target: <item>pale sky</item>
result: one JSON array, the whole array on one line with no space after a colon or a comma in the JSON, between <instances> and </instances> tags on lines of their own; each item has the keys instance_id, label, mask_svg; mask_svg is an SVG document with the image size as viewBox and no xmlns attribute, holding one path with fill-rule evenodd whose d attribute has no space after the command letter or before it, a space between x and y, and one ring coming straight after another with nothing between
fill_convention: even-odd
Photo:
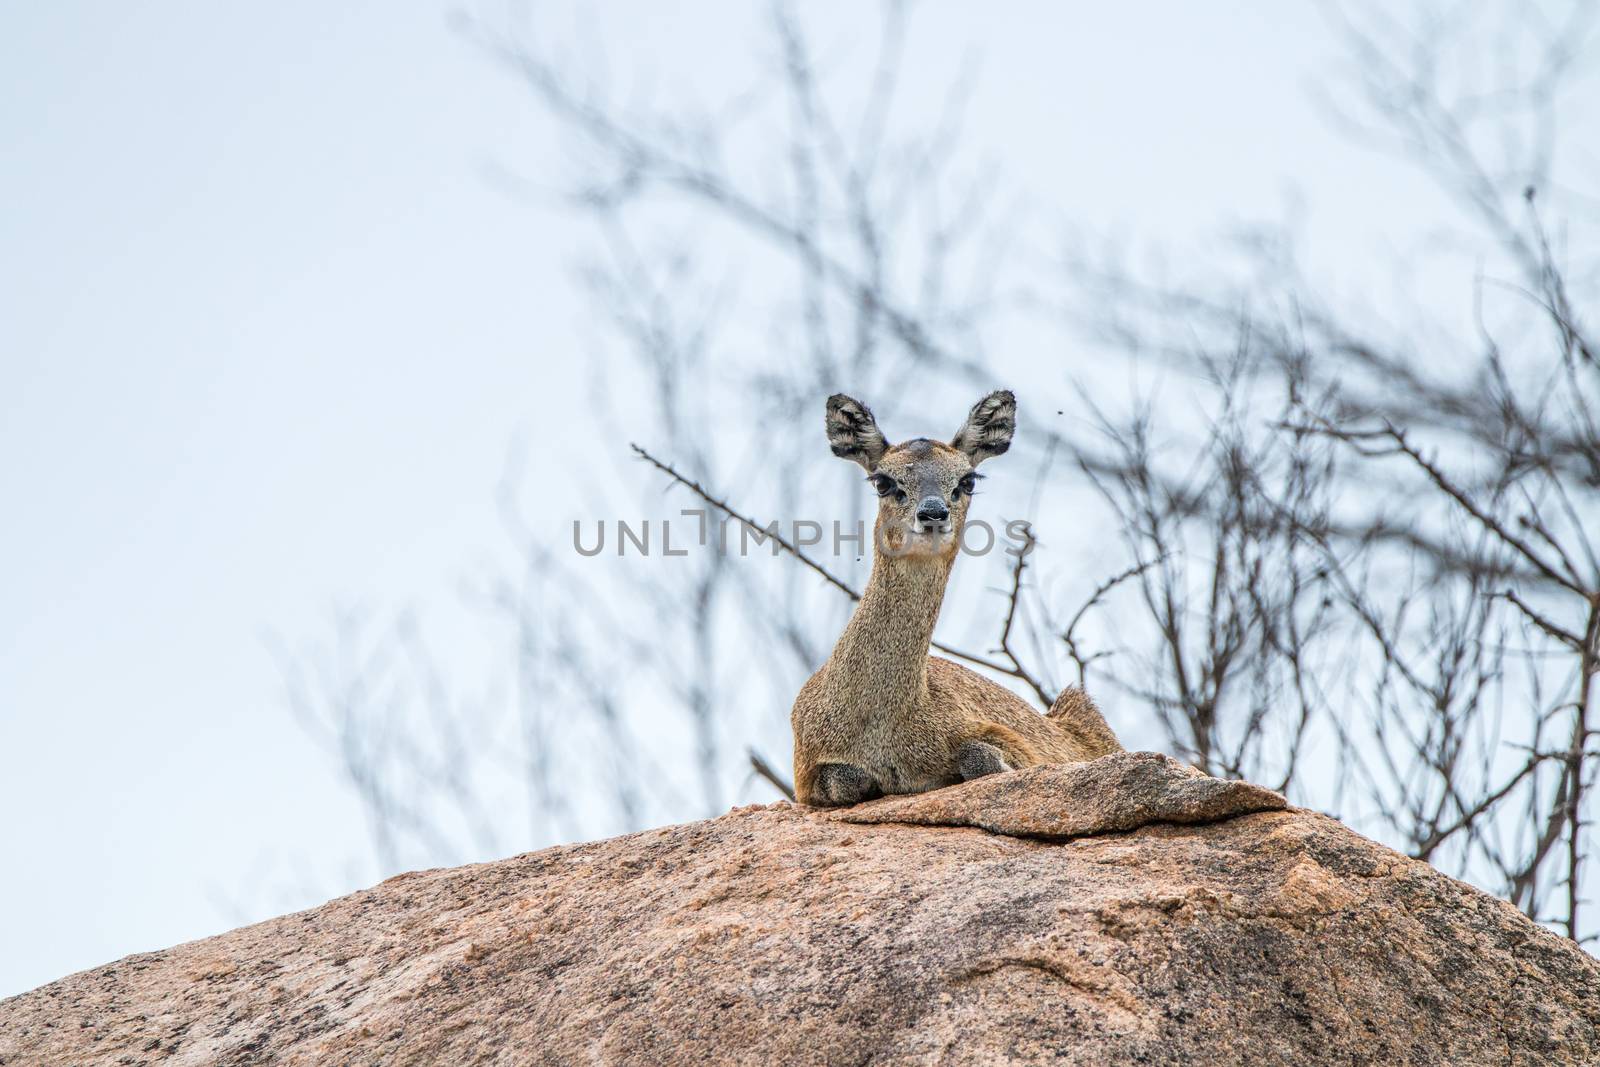
<instances>
[{"instance_id":1,"label":"pale sky","mask_svg":"<svg viewBox=\"0 0 1600 1067\"><path fill-rule=\"evenodd\" d=\"M313 634L336 604L437 604L450 599L466 564L501 542L492 494L511 440L528 427L537 396L581 385L586 305L569 274L589 231L553 200L516 200L485 175L499 164L559 185L563 157L557 137L522 90L450 28L446 3L58 3L0 3L0 530L0 856L0 996L136 951L156 949L359 887L363 826L327 761L284 711L263 633ZM1009 178L1071 224L1193 246L1225 225L1307 203L1309 244L1328 278L1359 287L1362 267L1448 215L1419 178L1331 133L1306 91L1331 60L1326 29L1310 5L1263 2L1228 7L1145 0L1124 4L924 5L912 54L930 92L973 47L982 66L968 127ZM710 93L758 22L747 4L609 4L596 32L618 67ZM833 4L818 16L841 37L851 6ZM563 494L559 464L544 491Z\"/></svg>"}]
</instances>

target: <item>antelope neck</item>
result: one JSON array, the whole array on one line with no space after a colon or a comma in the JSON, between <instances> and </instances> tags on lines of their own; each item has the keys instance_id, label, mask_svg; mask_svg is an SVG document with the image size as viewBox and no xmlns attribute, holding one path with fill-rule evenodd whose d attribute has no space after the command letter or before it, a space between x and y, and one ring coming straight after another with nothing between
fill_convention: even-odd
<instances>
[{"instance_id":1,"label":"antelope neck","mask_svg":"<svg viewBox=\"0 0 1600 1067\"><path fill-rule=\"evenodd\" d=\"M889 557L879 553L875 558L869 583L833 653L831 674L835 699L865 715L894 715L912 708L926 692L926 663L931 640L944 595L952 561L939 557Z\"/></svg>"}]
</instances>

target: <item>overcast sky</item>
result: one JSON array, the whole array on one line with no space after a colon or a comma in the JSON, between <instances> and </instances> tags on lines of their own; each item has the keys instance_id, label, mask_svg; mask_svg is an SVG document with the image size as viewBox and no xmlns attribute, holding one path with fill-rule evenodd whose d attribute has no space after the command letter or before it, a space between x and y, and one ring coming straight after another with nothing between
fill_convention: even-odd
<instances>
[{"instance_id":1,"label":"overcast sky","mask_svg":"<svg viewBox=\"0 0 1600 1067\"><path fill-rule=\"evenodd\" d=\"M558 182L560 143L523 92L452 30L444 3L52 3L0 4L0 731L0 850L0 996L136 951L204 935L359 886L363 825L326 759L283 710L264 633L314 633L337 604L446 602L468 563L500 541L492 493L507 452L541 394L580 386L586 307L569 273L588 231L554 201L514 200L485 175L499 165ZM924 5L913 54L933 85L975 47L982 67L968 127L1008 176L1070 223L1192 244L1229 223L1309 205L1309 242L1327 276L1359 289L1370 267L1448 216L1419 179L1331 133L1306 90L1331 61L1327 31L1311 6L1266 1L1228 8L1149 0L1128 4ZM597 32L619 68L652 70L669 92L693 71L709 94L756 23L748 4L609 4ZM848 37L848 5L821 11L826 32ZM557 463L542 491L565 493Z\"/></svg>"}]
</instances>

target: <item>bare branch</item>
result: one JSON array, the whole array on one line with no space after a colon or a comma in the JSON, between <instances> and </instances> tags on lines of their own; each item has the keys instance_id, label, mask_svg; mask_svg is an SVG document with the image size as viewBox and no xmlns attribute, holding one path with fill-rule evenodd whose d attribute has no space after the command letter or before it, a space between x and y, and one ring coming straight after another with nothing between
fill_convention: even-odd
<instances>
[{"instance_id":1,"label":"bare branch","mask_svg":"<svg viewBox=\"0 0 1600 1067\"><path fill-rule=\"evenodd\" d=\"M796 800L793 786L766 761L754 748L747 749L750 766L753 772L763 778L791 802Z\"/></svg>"}]
</instances>

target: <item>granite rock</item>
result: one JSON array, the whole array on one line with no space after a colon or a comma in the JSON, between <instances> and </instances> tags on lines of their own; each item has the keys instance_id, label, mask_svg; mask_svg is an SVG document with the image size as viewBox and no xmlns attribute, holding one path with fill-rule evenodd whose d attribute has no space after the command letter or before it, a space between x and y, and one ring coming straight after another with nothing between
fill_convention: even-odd
<instances>
[{"instance_id":1,"label":"granite rock","mask_svg":"<svg viewBox=\"0 0 1600 1067\"><path fill-rule=\"evenodd\" d=\"M1594 1063L1600 1055L1600 964L1502 902L1257 787L1206 778L1162 756L1123 754L1076 766L1042 767L835 812L778 804L737 809L719 818L461 868L410 873L315 909L95 968L0 1003L0 1064L977 1064L1419 1064Z\"/></svg>"}]
</instances>

